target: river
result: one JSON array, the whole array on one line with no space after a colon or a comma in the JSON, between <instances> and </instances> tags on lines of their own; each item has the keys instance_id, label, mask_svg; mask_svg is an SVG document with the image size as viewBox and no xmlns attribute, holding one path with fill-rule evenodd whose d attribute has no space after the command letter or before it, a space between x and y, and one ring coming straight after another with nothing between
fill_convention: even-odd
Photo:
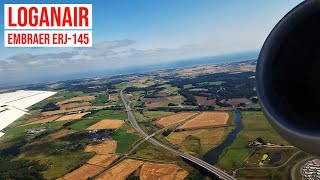
<instances>
[{"instance_id":1,"label":"river","mask_svg":"<svg viewBox=\"0 0 320 180\"><path fill-rule=\"evenodd\" d=\"M212 149L203 156L203 160L209 163L210 164L215 164L218 162L219 158L219 157L225 148L231 145L235 139L237 135L242 129L243 128L241 112L240 110L236 110L235 113L236 117L235 118L236 127L232 132L228 134L227 138L218 146Z\"/></svg>"},{"instance_id":2,"label":"river","mask_svg":"<svg viewBox=\"0 0 320 180\"><path fill-rule=\"evenodd\" d=\"M205 161L210 164L217 164L219 157L222 153L224 149L231 145L237 136L237 135L243 128L241 112L240 110L236 110L235 113L236 117L235 118L236 127L232 132L228 134L227 138L218 146L212 149L205 154L202 158ZM193 179L205 179L205 175L199 172L193 176ZM212 178L215 179L219 179L217 178Z\"/></svg>"}]
</instances>

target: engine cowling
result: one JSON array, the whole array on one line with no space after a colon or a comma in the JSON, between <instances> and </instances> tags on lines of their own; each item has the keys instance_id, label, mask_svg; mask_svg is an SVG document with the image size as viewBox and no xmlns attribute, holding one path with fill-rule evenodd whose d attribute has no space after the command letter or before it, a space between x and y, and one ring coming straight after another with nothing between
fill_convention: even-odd
<instances>
[{"instance_id":1,"label":"engine cowling","mask_svg":"<svg viewBox=\"0 0 320 180\"><path fill-rule=\"evenodd\" d=\"M309 153L320 156L320 1L316 0L308 0L301 3L287 14L274 28L266 40L259 55L256 72L257 92L261 106L269 122L279 133L283 137L289 142L300 149Z\"/></svg>"}]
</instances>

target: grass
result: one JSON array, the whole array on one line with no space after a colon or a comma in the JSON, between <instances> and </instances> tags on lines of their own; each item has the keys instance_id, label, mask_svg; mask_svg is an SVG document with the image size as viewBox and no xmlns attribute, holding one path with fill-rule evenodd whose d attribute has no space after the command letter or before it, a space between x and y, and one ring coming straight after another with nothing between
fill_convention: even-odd
<instances>
[{"instance_id":1,"label":"grass","mask_svg":"<svg viewBox=\"0 0 320 180\"><path fill-rule=\"evenodd\" d=\"M75 151L62 153L52 154L41 154L40 153L35 155L29 156L26 154L22 154L22 159L35 160L39 161L40 163L49 165L47 170L45 170L43 174L45 179L55 179L62 176L79 167L85 163L87 161L93 156L93 153L84 153L83 150L78 150L80 151Z\"/></svg>"},{"instance_id":2,"label":"grass","mask_svg":"<svg viewBox=\"0 0 320 180\"><path fill-rule=\"evenodd\" d=\"M103 111L99 111L91 115L90 117L98 119L125 119L127 118L127 114L123 111L111 110L101 110Z\"/></svg>"},{"instance_id":3,"label":"grass","mask_svg":"<svg viewBox=\"0 0 320 180\"><path fill-rule=\"evenodd\" d=\"M203 129L188 131L175 132L166 138L168 141L178 146L182 151L190 153L199 156L203 155L211 149L219 145L226 138L228 134L232 131L233 127L228 127L224 128L219 128Z\"/></svg>"},{"instance_id":4,"label":"grass","mask_svg":"<svg viewBox=\"0 0 320 180\"><path fill-rule=\"evenodd\" d=\"M213 82L206 82L198 83L201 85L220 85L226 82L222 81L215 81Z\"/></svg>"},{"instance_id":5,"label":"grass","mask_svg":"<svg viewBox=\"0 0 320 180\"><path fill-rule=\"evenodd\" d=\"M248 142L253 140L258 137L262 137L265 141L269 141L276 144L281 144L288 145L288 143L282 138L275 131L269 124L264 116L262 112L251 112L247 111L242 113L243 121L242 121L244 126L243 130L239 133L233 143L223 151L224 152L220 155L218 165L223 168L229 170L233 168L239 167L242 162L254 153L254 149L246 147Z\"/></svg>"},{"instance_id":6,"label":"grass","mask_svg":"<svg viewBox=\"0 0 320 180\"><path fill-rule=\"evenodd\" d=\"M135 143L136 141L140 139L140 137L134 134L128 133L126 130L119 128L111 135L111 139L117 141L117 146L116 153L123 153L127 152L131 145Z\"/></svg>"},{"instance_id":7,"label":"grass","mask_svg":"<svg viewBox=\"0 0 320 180\"><path fill-rule=\"evenodd\" d=\"M33 137L37 135L27 135L26 132L28 130L34 128L46 127L46 131L44 132L51 132L60 128L61 128L64 123L67 123L65 122L51 122L44 125L37 124L25 126L11 126L7 128L6 127L5 135L1 138L0 143L0 144L8 142L11 144L17 141L25 140L29 140L33 138ZM40 132L39 134L41 134Z\"/></svg>"},{"instance_id":8,"label":"grass","mask_svg":"<svg viewBox=\"0 0 320 180\"><path fill-rule=\"evenodd\" d=\"M77 122L67 127L72 129L75 130L85 130L92 125L95 124L101 120L102 119L82 119Z\"/></svg>"},{"instance_id":9,"label":"grass","mask_svg":"<svg viewBox=\"0 0 320 180\"><path fill-rule=\"evenodd\" d=\"M184 85L184 89L188 89L194 87L192 84L186 84L188 85Z\"/></svg>"},{"instance_id":10,"label":"grass","mask_svg":"<svg viewBox=\"0 0 320 180\"><path fill-rule=\"evenodd\" d=\"M96 97L96 98L93 103L93 105L98 106L102 106L106 104L104 103L107 103L109 98L109 94L105 92L100 94Z\"/></svg>"},{"instance_id":11,"label":"grass","mask_svg":"<svg viewBox=\"0 0 320 180\"><path fill-rule=\"evenodd\" d=\"M154 161L170 161L170 162L179 160L180 158L177 156L167 152L159 147L157 147L150 143L145 141L145 142L141 144L138 148L133 154L134 157L137 157L147 159Z\"/></svg>"},{"instance_id":12,"label":"grass","mask_svg":"<svg viewBox=\"0 0 320 180\"><path fill-rule=\"evenodd\" d=\"M143 111L143 114L142 114L139 112L134 112L135 118L136 116L137 121L142 122L149 122L157 118L170 115L174 114L173 112L159 111Z\"/></svg>"},{"instance_id":13,"label":"grass","mask_svg":"<svg viewBox=\"0 0 320 180\"><path fill-rule=\"evenodd\" d=\"M179 88L177 87L172 86L168 84L163 85L159 86L159 88L163 87L167 89L166 90L173 94L178 94L178 92Z\"/></svg>"},{"instance_id":14,"label":"grass","mask_svg":"<svg viewBox=\"0 0 320 180\"><path fill-rule=\"evenodd\" d=\"M119 83L114 86L118 89L121 89L125 87L128 83L126 82L121 82L123 83Z\"/></svg>"}]
</instances>

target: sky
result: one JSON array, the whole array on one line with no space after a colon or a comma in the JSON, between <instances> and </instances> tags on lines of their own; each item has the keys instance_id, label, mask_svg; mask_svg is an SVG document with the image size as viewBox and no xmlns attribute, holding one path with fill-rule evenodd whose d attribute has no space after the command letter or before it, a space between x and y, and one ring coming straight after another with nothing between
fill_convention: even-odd
<instances>
[{"instance_id":1,"label":"sky","mask_svg":"<svg viewBox=\"0 0 320 180\"><path fill-rule=\"evenodd\" d=\"M3 17L4 4L19 3L89 3L93 5L93 48L7 48L3 47L4 24L0 20L0 85L8 85L42 81L48 79L58 80L69 75L87 72L103 71L107 72L113 70L170 62L181 60L257 50L261 48L265 39L275 25L285 14L303 0L270 0L266 1L252 0L233 0L227 1L217 0L89 0L1 0L0 13Z\"/></svg>"}]
</instances>

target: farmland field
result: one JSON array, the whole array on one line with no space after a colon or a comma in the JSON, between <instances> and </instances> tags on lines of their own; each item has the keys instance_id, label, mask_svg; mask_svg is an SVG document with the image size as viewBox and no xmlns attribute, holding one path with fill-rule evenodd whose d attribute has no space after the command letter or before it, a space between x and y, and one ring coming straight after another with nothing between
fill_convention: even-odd
<instances>
[{"instance_id":1,"label":"farmland field","mask_svg":"<svg viewBox=\"0 0 320 180\"><path fill-rule=\"evenodd\" d=\"M131 133L128 133L126 130L119 128L111 135L111 138L116 141L117 141L117 147L116 152L119 153L125 153L130 147L133 144L138 140L140 139L139 136L136 135Z\"/></svg>"},{"instance_id":2,"label":"farmland field","mask_svg":"<svg viewBox=\"0 0 320 180\"><path fill-rule=\"evenodd\" d=\"M259 137L263 138L265 141L269 141L272 143L278 144L289 145L270 125L267 121L262 112L254 112L247 111L243 112L242 111L244 129L237 135L237 137L231 145L225 149L219 158L218 165L224 168L229 170L240 165L243 161L254 153L255 149L251 148L247 148L248 142L253 140Z\"/></svg>"},{"instance_id":3,"label":"farmland field","mask_svg":"<svg viewBox=\"0 0 320 180\"><path fill-rule=\"evenodd\" d=\"M121 127L121 126L124 122L123 120L113 119L104 119L106 120L102 120L95 124L87 128L88 130L92 130L109 129L116 129L120 127Z\"/></svg>"},{"instance_id":4,"label":"farmland field","mask_svg":"<svg viewBox=\"0 0 320 180\"><path fill-rule=\"evenodd\" d=\"M161 127L166 127L171 125L174 124L181 122L188 119L189 118L198 114L197 112L182 112L184 113L179 113L164 117L162 117L154 123L158 126Z\"/></svg>"},{"instance_id":5,"label":"farmland field","mask_svg":"<svg viewBox=\"0 0 320 180\"><path fill-rule=\"evenodd\" d=\"M93 96L79 96L81 97L76 97L72 98L62 101L55 103L58 105L66 104L71 102L86 101L92 101L96 98Z\"/></svg>"},{"instance_id":6,"label":"farmland field","mask_svg":"<svg viewBox=\"0 0 320 180\"><path fill-rule=\"evenodd\" d=\"M93 176L103 170L104 168L99 166L88 164L84 164L84 165L72 172L64 176L63 179L68 180L86 180L90 177Z\"/></svg>"},{"instance_id":7,"label":"farmland field","mask_svg":"<svg viewBox=\"0 0 320 180\"><path fill-rule=\"evenodd\" d=\"M126 179L130 174L136 170L141 166L142 166L144 162L142 161L135 160L129 159L127 159L123 161L115 166L104 172L95 179L100 180L101 180L122 179Z\"/></svg>"},{"instance_id":8,"label":"farmland field","mask_svg":"<svg viewBox=\"0 0 320 180\"><path fill-rule=\"evenodd\" d=\"M204 105L209 106L215 105L215 100L213 99L208 99L207 97L199 96L195 96L196 99L198 104L200 105Z\"/></svg>"},{"instance_id":9,"label":"farmland field","mask_svg":"<svg viewBox=\"0 0 320 180\"><path fill-rule=\"evenodd\" d=\"M90 112L86 112L84 113L76 114L66 115L61 117L54 121L59 121L74 120L81 119L82 117L88 114L90 114Z\"/></svg>"},{"instance_id":10,"label":"farmland field","mask_svg":"<svg viewBox=\"0 0 320 180\"><path fill-rule=\"evenodd\" d=\"M115 154L108 154L104 155L96 155L90 159L87 163L88 164L90 164L106 168L107 167L112 163L119 158L119 155Z\"/></svg>"},{"instance_id":11,"label":"farmland field","mask_svg":"<svg viewBox=\"0 0 320 180\"><path fill-rule=\"evenodd\" d=\"M188 172L174 164L162 164L146 162L147 163L144 163L140 171L140 179L143 180L166 179L183 180L188 174Z\"/></svg>"},{"instance_id":12,"label":"farmland field","mask_svg":"<svg viewBox=\"0 0 320 180\"><path fill-rule=\"evenodd\" d=\"M202 112L202 113L187 122L178 128L181 129L193 129L209 127L223 126L226 125L229 118L229 114L225 112Z\"/></svg>"},{"instance_id":13,"label":"farmland field","mask_svg":"<svg viewBox=\"0 0 320 180\"><path fill-rule=\"evenodd\" d=\"M112 140L111 140L107 139L109 140L104 140L102 143L94 145L89 145L85 148L85 152L95 152L96 154L103 155L110 154L114 153L117 147L117 142Z\"/></svg>"},{"instance_id":14,"label":"farmland field","mask_svg":"<svg viewBox=\"0 0 320 180\"><path fill-rule=\"evenodd\" d=\"M40 124L54 121L58 119L58 118L62 116L57 115L55 116L50 117L37 120L31 122L26 124L23 124L23 126L31 125L36 124Z\"/></svg>"},{"instance_id":15,"label":"farmland field","mask_svg":"<svg viewBox=\"0 0 320 180\"><path fill-rule=\"evenodd\" d=\"M148 121L149 122L156 119L157 118L174 114L174 112L158 111L143 111L142 113L138 112L135 112L134 114L137 120L137 121L142 122L142 121L144 122Z\"/></svg>"},{"instance_id":16,"label":"farmland field","mask_svg":"<svg viewBox=\"0 0 320 180\"><path fill-rule=\"evenodd\" d=\"M193 130L187 131L174 132L166 138L169 142L175 145L179 146L179 147L182 151L191 153L195 153L195 155L202 155L206 153L206 152L220 144L225 138L232 130L234 128L230 127L229 127L224 128L204 129Z\"/></svg>"}]
</instances>

